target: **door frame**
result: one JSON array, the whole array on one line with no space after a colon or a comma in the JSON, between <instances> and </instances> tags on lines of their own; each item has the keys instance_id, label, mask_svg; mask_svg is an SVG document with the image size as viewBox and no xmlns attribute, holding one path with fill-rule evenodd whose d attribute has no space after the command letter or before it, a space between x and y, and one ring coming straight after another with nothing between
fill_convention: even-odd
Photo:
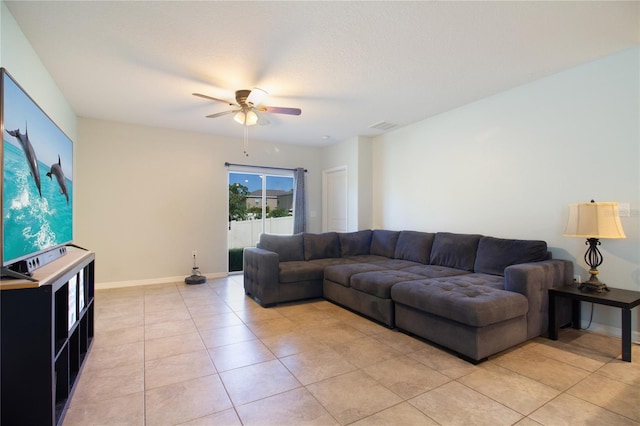
<instances>
[{"instance_id":1,"label":"door frame","mask_svg":"<svg viewBox=\"0 0 640 426\"><path fill-rule=\"evenodd\" d=\"M260 227L262 232L264 232L267 219L266 209L267 203L268 179L271 177L278 177L291 178L293 194L296 193L295 183L292 169L283 169L255 166L234 166L228 168L226 175L227 177L227 187L231 184L230 180L231 174L248 174L260 177L261 183L262 198L260 203L262 212L260 222ZM227 223L228 231L226 241L226 252L228 253L230 249L230 244L229 233L231 230L231 222ZM228 274L235 273L229 271L230 263L227 255L227 265L226 269ZM229 201L228 192L227 190L227 210ZM294 207L294 215L296 214Z\"/></svg>"}]
</instances>

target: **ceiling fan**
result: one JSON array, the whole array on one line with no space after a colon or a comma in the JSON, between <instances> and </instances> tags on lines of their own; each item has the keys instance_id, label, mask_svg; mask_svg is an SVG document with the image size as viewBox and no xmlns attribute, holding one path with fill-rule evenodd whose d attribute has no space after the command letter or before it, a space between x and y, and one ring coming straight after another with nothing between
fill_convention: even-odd
<instances>
[{"instance_id":1,"label":"ceiling fan","mask_svg":"<svg viewBox=\"0 0 640 426\"><path fill-rule=\"evenodd\" d=\"M261 125L266 125L270 123L261 113L271 113L293 115L300 115L302 111L298 108L294 108L267 106L261 105L262 101L266 98L267 94L263 89L255 88L252 90L236 90L235 95L236 103L202 94L198 93L193 93L193 95L206 99L227 104L227 105L236 107L235 109L205 116L208 118L214 118L235 113L234 120L239 123L248 126L256 124Z\"/></svg>"}]
</instances>

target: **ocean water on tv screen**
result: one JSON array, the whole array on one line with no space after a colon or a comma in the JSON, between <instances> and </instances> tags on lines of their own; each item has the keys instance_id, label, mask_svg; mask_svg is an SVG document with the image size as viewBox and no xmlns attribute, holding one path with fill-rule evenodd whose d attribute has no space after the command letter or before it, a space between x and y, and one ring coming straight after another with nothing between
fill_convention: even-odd
<instances>
[{"instance_id":1,"label":"ocean water on tv screen","mask_svg":"<svg viewBox=\"0 0 640 426\"><path fill-rule=\"evenodd\" d=\"M46 176L52 166L38 162L39 173L41 177L41 198L22 149L3 138L4 149L3 208L3 233L4 239L3 262L19 258L58 245L72 241L72 181L66 178L69 199L60 191L60 187L55 178L51 179Z\"/></svg>"}]
</instances>

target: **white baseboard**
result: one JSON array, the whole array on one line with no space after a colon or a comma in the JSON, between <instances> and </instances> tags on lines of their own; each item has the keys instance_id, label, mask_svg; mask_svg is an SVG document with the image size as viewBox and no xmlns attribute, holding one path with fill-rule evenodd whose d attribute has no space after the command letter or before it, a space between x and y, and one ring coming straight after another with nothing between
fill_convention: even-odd
<instances>
[{"instance_id":1,"label":"white baseboard","mask_svg":"<svg viewBox=\"0 0 640 426\"><path fill-rule=\"evenodd\" d=\"M110 282L95 283L95 289L97 290L121 288L142 286L175 283L184 283L185 277L183 276L176 276L172 277L167 277L138 280L134 280ZM222 272L215 273L210 273L202 274L208 279L216 279L225 277L229 274Z\"/></svg>"}]
</instances>

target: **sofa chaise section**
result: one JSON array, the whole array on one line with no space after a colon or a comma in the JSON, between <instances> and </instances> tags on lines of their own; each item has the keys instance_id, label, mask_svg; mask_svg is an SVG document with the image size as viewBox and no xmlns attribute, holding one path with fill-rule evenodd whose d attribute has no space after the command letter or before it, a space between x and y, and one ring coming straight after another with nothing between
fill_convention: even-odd
<instances>
[{"instance_id":1,"label":"sofa chaise section","mask_svg":"<svg viewBox=\"0 0 640 426\"><path fill-rule=\"evenodd\" d=\"M545 241L509 240L482 236L478 241L475 259L468 257L465 264L459 262L458 267L473 269L467 274L400 283L391 288L391 296L395 303L395 318L397 327L453 350L473 362L478 362L496 353L544 333L547 322L548 288L565 285L572 275L572 262L550 259ZM453 256L442 256L440 261L452 267ZM449 234L448 239L469 238Z\"/></svg>"},{"instance_id":2,"label":"sofa chaise section","mask_svg":"<svg viewBox=\"0 0 640 426\"><path fill-rule=\"evenodd\" d=\"M431 279L400 283L392 288L392 297L396 305L396 324L398 328L407 331L448 348L475 362L526 340L526 315L528 307L526 297L520 294L481 285L470 284L448 279Z\"/></svg>"}]
</instances>

